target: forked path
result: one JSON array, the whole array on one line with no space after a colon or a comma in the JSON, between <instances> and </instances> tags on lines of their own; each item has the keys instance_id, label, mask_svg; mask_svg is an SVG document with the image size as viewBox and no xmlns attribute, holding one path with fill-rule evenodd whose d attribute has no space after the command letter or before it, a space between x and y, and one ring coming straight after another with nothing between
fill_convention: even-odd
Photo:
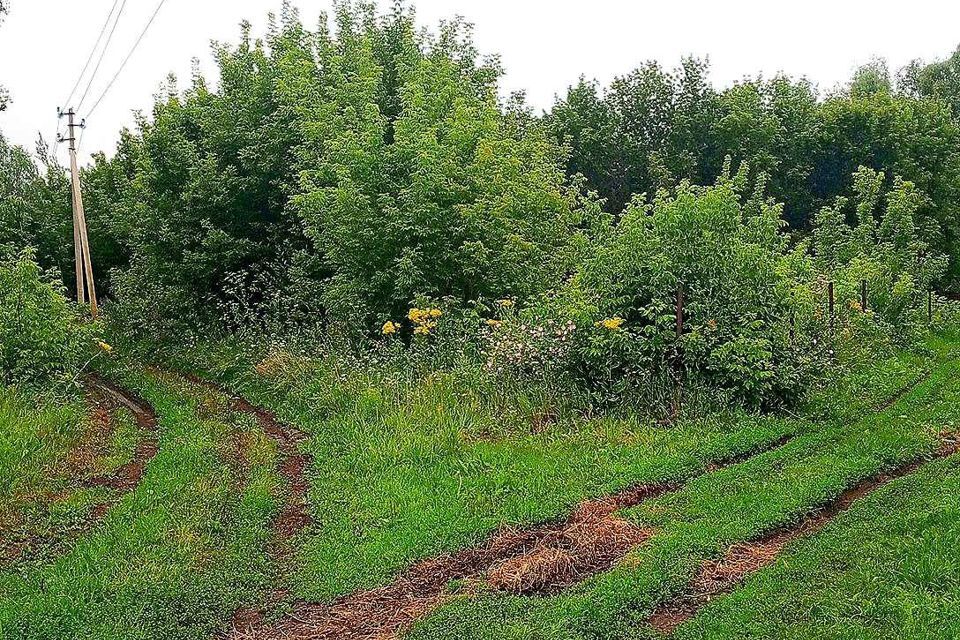
<instances>
[{"instance_id":1,"label":"forked path","mask_svg":"<svg viewBox=\"0 0 960 640\"><path fill-rule=\"evenodd\" d=\"M675 599L664 603L652 614L648 621L653 628L662 634L669 635L679 626L692 618L707 604L716 597L733 591L749 576L774 563L791 541L812 535L821 530L837 516L848 510L858 501L894 480L911 474L919 470L928 461L917 461L902 466L891 472L869 478L846 490L837 498L792 526L782 528L755 540L730 547L721 559L706 561L689 584L686 593ZM960 452L960 440L954 435L945 437L932 459L942 459Z\"/></svg>"},{"instance_id":2,"label":"forked path","mask_svg":"<svg viewBox=\"0 0 960 640\"><path fill-rule=\"evenodd\" d=\"M655 532L618 517L617 512L681 488L683 483L642 485L605 497L583 502L564 520L524 529L503 529L478 546L418 562L385 586L345 596L331 604L297 603L286 617L272 624L262 620L243 628L235 627L230 640L278 640L282 639L341 640L377 640L394 638L456 595L450 583L460 580L461 588L468 591L483 583L493 589L526 594L556 592L610 569L630 551L650 539ZM791 438L785 437L746 454L712 464L702 471L707 473L742 462L751 457L784 445Z\"/></svg>"},{"instance_id":3,"label":"forked path","mask_svg":"<svg viewBox=\"0 0 960 640\"><path fill-rule=\"evenodd\" d=\"M191 382L226 396L229 400L229 406L235 411L252 416L261 428L276 444L280 456L278 470L284 481L285 487L282 504L271 522L273 536L268 547L268 554L279 567L292 555L291 539L310 525L311 519L308 498L309 483L307 477L307 470L312 460L310 456L300 451L300 445L309 438L305 433L292 425L280 421L273 412L252 403L222 386L191 374L184 374L185 378ZM249 608L237 611L234 617L231 630L225 637L246 637L252 628L262 624L265 613L264 608ZM267 603L282 600L286 595L286 590L278 589L269 595Z\"/></svg>"}]
</instances>

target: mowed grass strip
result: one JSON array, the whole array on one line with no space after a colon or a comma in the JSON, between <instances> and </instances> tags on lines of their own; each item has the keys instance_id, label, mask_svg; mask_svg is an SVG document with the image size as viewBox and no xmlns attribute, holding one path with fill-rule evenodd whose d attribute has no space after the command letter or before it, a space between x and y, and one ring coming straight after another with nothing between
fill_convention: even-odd
<instances>
[{"instance_id":1,"label":"mowed grass strip","mask_svg":"<svg viewBox=\"0 0 960 640\"><path fill-rule=\"evenodd\" d=\"M95 529L79 539L69 553L48 564L0 573L0 637L24 639L204 638L227 625L233 610L258 598L269 580L270 567L262 548L270 534L268 522L277 506L276 452L271 442L251 425L242 465L229 458L225 445L245 425L206 407L207 401L186 386L178 387L152 376L128 374L122 381L152 404L159 415L159 454L151 461L139 486L118 503Z\"/></svg>"},{"instance_id":2,"label":"mowed grass strip","mask_svg":"<svg viewBox=\"0 0 960 640\"><path fill-rule=\"evenodd\" d=\"M917 385L911 385L895 405L850 425L835 421L801 435L783 447L721 471L691 481L682 491L654 500L624 514L643 526L656 527L659 533L616 568L555 597L531 598L492 593L458 600L419 625L411 635L418 640L449 638L658 638L645 620L659 604L679 596L705 560L721 557L731 544L756 538L769 531L794 523L862 480L923 457L936 449L941 429L960 424L960 365L953 359L957 341L952 337L931 341L940 362Z\"/></svg>"}]
</instances>

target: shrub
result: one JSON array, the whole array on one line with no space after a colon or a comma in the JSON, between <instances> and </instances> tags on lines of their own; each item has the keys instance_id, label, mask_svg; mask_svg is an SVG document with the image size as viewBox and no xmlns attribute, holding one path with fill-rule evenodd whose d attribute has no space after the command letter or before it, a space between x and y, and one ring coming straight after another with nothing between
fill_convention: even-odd
<instances>
[{"instance_id":1,"label":"shrub","mask_svg":"<svg viewBox=\"0 0 960 640\"><path fill-rule=\"evenodd\" d=\"M521 346L506 350L515 358L535 360L530 353L554 355L550 348L527 349L537 340L520 341L515 323L534 326L525 332L535 337L551 335L551 327L575 327L569 349L556 350L568 375L606 402L620 402L644 386L683 381L721 391L750 405L773 403L792 397L804 385L816 354L804 343L814 337L791 329L791 317L800 309L798 285L811 269L802 248L791 252L785 236L780 233L782 208L764 200L762 183L751 198L743 198L747 167L732 178L728 170L714 187L698 187L683 183L673 195L663 192L650 204L636 198L558 294L543 300L537 308L495 327L499 341L509 338ZM682 289L684 323L681 335L677 334L676 300Z\"/></svg>"},{"instance_id":2,"label":"shrub","mask_svg":"<svg viewBox=\"0 0 960 640\"><path fill-rule=\"evenodd\" d=\"M94 344L95 326L82 323L77 310L66 298L59 280L42 272L28 252L13 258L0 259L0 382L7 384L47 384L72 378L82 370Z\"/></svg>"},{"instance_id":3,"label":"shrub","mask_svg":"<svg viewBox=\"0 0 960 640\"><path fill-rule=\"evenodd\" d=\"M860 283L866 280L868 289L868 312L875 322L883 324L892 336L907 339L915 335L926 323L925 301L927 293L947 271L948 258L934 250L917 225L917 214L926 197L910 182L897 178L884 195L885 175L862 166L854 177L855 195L852 201L841 197L832 207L824 208L816 217L813 241L816 268L835 283L838 315L842 318L861 316Z\"/></svg>"}]
</instances>

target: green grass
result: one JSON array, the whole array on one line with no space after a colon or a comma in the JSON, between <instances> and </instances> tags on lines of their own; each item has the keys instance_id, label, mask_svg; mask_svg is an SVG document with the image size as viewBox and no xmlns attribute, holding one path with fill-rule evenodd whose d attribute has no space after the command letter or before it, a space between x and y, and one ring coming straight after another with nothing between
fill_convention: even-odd
<instances>
[{"instance_id":1,"label":"green grass","mask_svg":"<svg viewBox=\"0 0 960 640\"><path fill-rule=\"evenodd\" d=\"M2 387L0 391L0 525L0 542L8 548L2 556L4 565L13 560L39 560L54 552L87 524L92 507L112 498L115 493L109 489L86 487L83 482L97 476L107 476L132 460L137 445L143 436L132 413L125 407L118 407L111 412L109 425L100 424L79 392L64 395Z\"/></svg>"},{"instance_id":2,"label":"green grass","mask_svg":"<svg viewBox=\"0 0 960 640\"><path fill-rule=\"evenodd\" d=\"M0 637L24 639L67 639L206 638L224 623L238 606L256 599L269 580L270 568L262 550L269 533L268 522L276 507L275 493L279 480L274 470L276 452L267 438L253 438L247 482L238 489L233 469L222 458L221 447L231 432L244 424L205 410L206 403L192 387L163 382L148 376L129 375L124 382L153 403L160 417L160 452L149 466L141 484L108 513L101 525L78 540L69 552L53 561L16 567L0 573Z\"/></svg>"},{"instance_id":3,"label":"green grass","mask_svg":"<svg viewBox=\"0 0 960 640\"><path fill-rule=\"evenodd\" d=\"M960 637L960 486L960 457L956 457L931 464L915 475L897 481L861 502L814 538L796 542L775 566L754 576L738 591L709 605L698 617L677 631L678 640L748 638L802 638L876 640Z\"/></svg>"},{"instance_id":4,"label":"green grass","mask_svg":"<svg viewBox=\"0 0 960 640\"><path fill-rule=\"evenodd\" d=\"M692 481L682 490L627 512L627 517L658 528L658 534L617 568L556 597L530 598L491 594L457 600L420 625L411 636L418 640L448 638L636 638L657 637L643 622L657 604L683 592L685 585L705 559L718 557L733 543L754 538L781 525L793 523L860 480L925 455L936 446L936 434L941 428L960 427L960 364L954 358L955 344L952 339L932 341L940 357L930 377L905 394L898 403L879 414L868 414L855 424L835 419L799 436L785 447ZM755 637L822 637L817 635L786 633ZM886 364L893 370L900 370L907 356ZM861 402L873 403L872 394L856 393ZM855 401L851 395L845 403L838 397L838 408ZM873 578L883 580L883 571ZM934 555L926 561L939 562Z\"/></svg>"},{"instance_id":5,"label":"green grass","mask_svg":"<svg viewBox=\"0 0 960 640\"><path fill-rule=\"evenodd\" d=\"M701 473L709 462L758 449L807 427L803 421L732 414L717 418L687 421L671 428L644 421L607 418L579 421L567 416L541 433L532 433L528 415L504 419L485 391L470 387L454 374L442 373L397 388L359 375L333 381L325 370L316 369L295 378L269 381L259 376L235 376L228 382L249 398L276 410L281 418L304 429L312 437L304 448L314 456L310 497L316 526L302 542L291 582L297 596L312 601L326 601L358 589L377 586L418 559L476 543L503 524L533 523L561 516L586 497L602 495L636 483L683 479ZM526 400L509 398L522 406Z\"/></svg>"},{"instance_id":6,"label":"green grass","mask_svg":"<svg viewBox=\"0 0 960 640\"><path fill-rule=\"evenodd\" d=\"M0 386L0 540L41 519L46 510L51 495L65 488L70 479L64 476L68 452L81 442L87 430L84 405L80 397L46 397L7 387Z\"/></svg>"},{"instance_id":7,"label":"green grass","mask_svg":"<svg viewBox=\"0 0 960 640\"><path fill-rule=\"evenodd\" d=\"M102 475L109 475L133 459L137 445L143 436L132 412L126 407L121 406L114 411L113 420L113 431L109 448L102 457L95 461L96 473Z\"/></svg>"},{"instance_id":8,"label":"green grass","mask_svg":"<svg viewBox=\"0 0 960 640\"><path fill-rule=\"evenodd\" d=\"M297 540L297 554L281 577L263 552L280 484L275 447L249 417L229 413L222 397L173 377L124 372L124 382L155 405L160 419L160 449L139 486L58 558L20 564L0 574L0 638L205 638L225 625L236 607L258 603L277 582L293 588L295 597L318 602L384 583L416 560L476 543L504 524L530 524L563 516L579 501L639 483L692 480L681 490L623 514L660 532L618 567L562 594L538 599L488 593L456 600L416 627L412 638L652 638L643 620L659 603L681 592L704 559L720 556L729 545L797 520L859 480L931 452L938 428L960 424L960 338L944 333L930 338L926 349L901 352L870 367L857 366L817 396L799 416L756 416L734 411L704 418L685 417L670 427L637 418L585 418L532 391L504 393L460 371L392 376L292 358L278 367L235 366L222 352L208 361L207 372L310 434L303 448L313 455L310 495L315 524ZM710 462L763 449L786 435L796 436L789 444L718 472L701 475ZM121 424L112 453L99 462L109 467L128 455L136 434ZM247 464L237 464L231 440L239 431L250 435ZM719 608L724 598L703 615L716 613L716 627L738 624ZM682 631L718 638L698 619ZM83 495L65 503L65 517L82 510ZM534 417L543 412L556 415L547 422ZM771 617L770 629L787 623ZM837 527L859 511L838 518Z\"/></svg>"},{"instance_id":9,"label":"green grass","mask_svg":"<svg viewBox=\"0 0 960 640\"><path fill-rule=\"evenodd\" d=\"M761 448L787 434L805 433L812 428L809 420L751 416L733 411L713 418L683 420L671 428L639 420L604 418L586 420L560 412L559 420L541 433L531 433L530 415L538 410L540 398L518 395L502 398L470 378L442 372L414 380L401 376L395 382L360 372L342 372L326 363L315 365L292 359L292 365L266 376L253 374L248 366L221 368L217 377L312 435L306 448L313 456L311 501L317 525L303 543L291 581L297 596L310 601L328 601L343 594L381 584L414 561L478 542L502 524L529 524L561 516L585 498L606 494L632 484L685 479L699 474L710 461ZM840 425L852 414L864 415L922 378L935 358L932 352L948 350L953 341L930 341L933 351L897 353L879 372L858 370L814 404L809 413ZM890 460L929 448L930 439L914 434L886 457ZM872 458L860 464L867 473L879 463ZM218 354L207 362L227 362L231 359ZM832 480L841 485L847 477Z\"/></svg>"}]
</instances>

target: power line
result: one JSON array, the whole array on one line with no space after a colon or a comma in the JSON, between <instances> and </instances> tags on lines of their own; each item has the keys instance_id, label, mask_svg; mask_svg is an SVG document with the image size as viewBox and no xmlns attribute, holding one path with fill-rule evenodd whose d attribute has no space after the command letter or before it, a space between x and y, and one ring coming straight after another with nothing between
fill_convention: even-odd
<instances>
[{"instance_id":1,"label":"power line","mask_svg":"<svg viewBox=\"0 0 960 640\"><path fill-rule=\"evenodd\" d=\"M68 97L61 104L66 105L72 100L91 63L109 24L119 1L115 0L96 40L89 54L85 64L72 89Z\"/></svg>"},{"instance_id":2,"label":"power line","mask_svg":"<svg viewBox=\"0 0 960 640\"><path fill-rule=\"evenodd\" d=\"M123 0L116 15L114 22L94 69L88 80L87 85L81 98L78 106L78 110L81 108L87 97L103 61L111 42L126 4L128 0Z\"/></svg>"},{"instance_id":3,"label":"power line","mask_svg":"<svg viewBox=\"0 0 960 640\"><path fill-rule=\"evenodd\" d=\"M121 64L118 70L87 114L87 117L91 117L101 103L116 81L135 52L158 15L166 0L160 0L154 12L129 52Z\"/></svg>"}]
</instances>

